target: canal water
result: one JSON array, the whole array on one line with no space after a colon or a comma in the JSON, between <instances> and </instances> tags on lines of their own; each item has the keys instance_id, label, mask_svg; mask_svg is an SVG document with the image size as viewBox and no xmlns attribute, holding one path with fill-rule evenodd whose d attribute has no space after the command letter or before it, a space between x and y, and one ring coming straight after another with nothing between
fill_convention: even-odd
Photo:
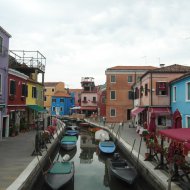
<instances>
[{"instance_id":1,"label":"canal water","mask_svg":"<svg viewBox=\"0 0 190 190\"><path fill-rule=\"evenodd\" d=\"M134 185L130 186L120 180L119 180L112 176L108 175L106 160L109 156L110 157L114 155L107 156L99 152L98 146L98 142L96 142L94 137L94 133L90 131L86 128L81 128L80 133L78 137L77 146L76 148L70 151L66 151L58 147L58 152L55 157L55 161L56 160L62 161L65 154L70 154L70 161L74 161L75 169L74 184L70 183L64 187L64 190L145 190L149 189L154 190L154 188L149 186L143 179L143 178L139 176ZM44 183L43 177L41 176L36 183L32 189L33 190L39 189L43 190L47 189ZM122 157L122 152L117 148L116 152L120 152Z\"/></svg>"}]
</instances>

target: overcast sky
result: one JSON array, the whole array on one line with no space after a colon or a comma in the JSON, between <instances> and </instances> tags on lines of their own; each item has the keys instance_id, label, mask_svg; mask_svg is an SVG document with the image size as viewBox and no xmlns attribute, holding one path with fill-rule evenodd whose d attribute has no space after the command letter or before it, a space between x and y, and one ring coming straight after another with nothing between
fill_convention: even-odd
<instances>
[{"instance_id":1,"label":"overcast sky","mask_svg":"<svg viewBox=\"0 0 190 190\"><path fill-rule=\"evenodd\" d=\"M47 58L45 77L45 82L54 82L63 81L70 88L80 88L81 77L94 77L95 83L97 85L105 83L105 70L110 67L121 65L146 65L159 66L159 62L166 65L177 64L190 65L190 0L1 0L0 7L0 24L6 31L12 35L10 42L10 49L25 50L38 50Z\"/></svg>"}]
</instances>

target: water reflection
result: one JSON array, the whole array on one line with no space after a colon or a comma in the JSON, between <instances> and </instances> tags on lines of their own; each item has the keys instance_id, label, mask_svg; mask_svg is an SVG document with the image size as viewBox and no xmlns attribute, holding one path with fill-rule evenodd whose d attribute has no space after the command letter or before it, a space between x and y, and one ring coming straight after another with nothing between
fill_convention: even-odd
<instances>
[{"instance_id":1,"label":"water reflection","mask_svg":"<svg viewBox=\"0 0 190 190\"><path fill-rule=\"evenodd\" d=\"M69 151L64 150L60 149L57 154L55 158L56 161L57 157L61 161L66 153L70 155L70 161L74 161L75 167L75 175L74 184L66 186L63 188L66 190L70 189L75 190L82 190L86 189L95 190L127 190L148 189L146 185L144 185L145 188L141 188L143 187L142 183L140 183L140 188L132 187L114 177L109 175L106 162L108 155L103 154L98 151L98 144L95 140L94 135L94 133L88 131L88 129L81 129L80 132L77 143L77 148L74 149ZM34 189L43 189L45 188L41 186ZM113 155L109 155L110 158ZM41 180L40 178L39 181Z\"/></svg>"}]
</instances>

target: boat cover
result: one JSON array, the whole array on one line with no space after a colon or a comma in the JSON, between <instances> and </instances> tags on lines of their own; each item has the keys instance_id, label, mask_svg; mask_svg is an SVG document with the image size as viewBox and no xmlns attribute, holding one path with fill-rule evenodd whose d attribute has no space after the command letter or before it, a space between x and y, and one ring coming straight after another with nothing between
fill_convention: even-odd
<instances>
[{"instance_id":1,"label":"boat cover","mask_svg":"<svg viewBox=\"0 0 190 190\"><path fill-rule=\"evenodd\" d=\"M66 174L70 173L72 168L72 164L69 162L57 162L55 163L54 163L52 167L49 171L49 173L54 174Z\"/></svg>"},{"instance_id":2,"label":"boat cover","mask_svg":"<svg viewBox=\"0 0 190 190\"><path fill-rule=\"evenodd\" d=\"M75 136L64 136L61 140L61 142L76 142L77 141L77 137Z\"/></svg>"},{"instance_id":3,"label":"boat cover","mask_svg":"<svg viewBox=\"0 0 190 190\"><path fill-rule=\"evenodd\" d=\"M101 146L104 147L113 147L114 145L114 143L112 142L101 142Z\"/></svg>"}]
</instances>

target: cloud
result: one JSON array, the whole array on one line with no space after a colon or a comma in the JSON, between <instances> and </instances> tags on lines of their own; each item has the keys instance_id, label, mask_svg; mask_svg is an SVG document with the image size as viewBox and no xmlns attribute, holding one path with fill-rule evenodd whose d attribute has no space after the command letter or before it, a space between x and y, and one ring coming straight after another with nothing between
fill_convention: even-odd
<instances>
[{"instance_id":1,"label":"cloud","mask_svg":"<svg viewBox=\"0 0 190 190\"><path fill-rule=\"evenodd\" d=\"M87 76L94 77L96 85L105 83L105 69L118 65L143 65L146 63L150 65L159 66L159 61L167 65L176 63L189 65L190 33L190 24L189 17L190 1L186 0L179 1L177 0L162 0L158 1L152 0L117 0L68 0L30 0L26 1L22 0L2 0L0 9L1 15L0 20L1 26L7 30L12 36L10 40L10 49L39 50L47 59L45 78L46 81L63 81L72 88L80 87L80 83L81 77Z\"/></svg>"}]
</instances>

